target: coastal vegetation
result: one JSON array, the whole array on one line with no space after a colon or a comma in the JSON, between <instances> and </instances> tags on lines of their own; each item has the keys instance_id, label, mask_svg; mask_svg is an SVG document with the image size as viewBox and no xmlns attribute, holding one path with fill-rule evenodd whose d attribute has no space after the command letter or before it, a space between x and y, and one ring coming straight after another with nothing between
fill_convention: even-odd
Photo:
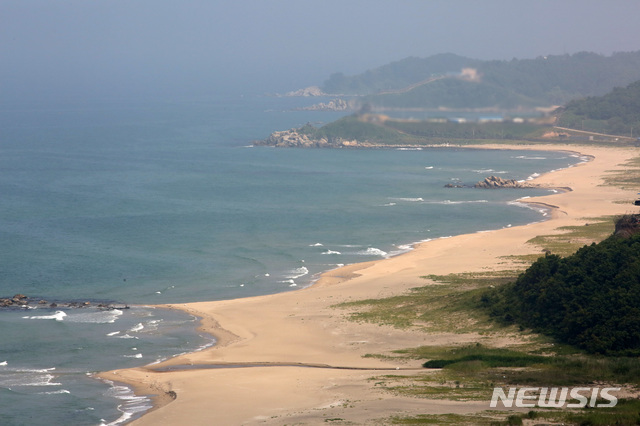
<instances>
[{"instance_id":1,"label":"coastal vegetation","mask_svg":"<svg viewBox=\"0 0 640 426\"><path fill-rule=\"evenodd\" d=\"M412 376L385 375L370 378L376 387L394 393L421 398L487 401L496 386L575 386L597 383L614 383L632 387L640 386L640 368L633 339L617 338L638 333L638 314L634 311L639 304L631 295L640 290L638 265L640 241L635 218L588 218L584 226L563 227L560 234L543 235L529 241L547 253L529 267L532 258L522 258L522 269L424 276L432 283L400 296L351 302L338 306L351 311L351 320L386 324L401 328L416 327L435 332L478 333L477 341L460 345L439 345L408 348L388 354L370 354L366 356L424 360L423 366L429 370L424 375ZM607 425L612 423L624 425L637 424L640 403L634 399L620 399L616 408L572 411L540 409L507 417L488 412L472 415L422 415L414 417L395 417L389 421L395 424L479 424L496 425L519 424L528 419L575 424ZM522 314L540 318L550 307L542 308L538 317L533 313L543 301L529 309L520 306L552 293L560 296L568 308L583 307L578 315L567 319L589 327L595 317L613 327L604 342L626 344L631 348L619 350L614 344L609 352L594 343L604 341L595 334L575 332L582 340L564 339L554 332L556 323L550 318L545 328L518 321L518 310L524 310ZM551 274L550 262L556 265L556 271L567 271L569 277L583 277L575 282L564 281L564 288L549 288L562 281L562 275ZM519 282L528 284L530 300L511 293ZM514 340L508 348L491 346L491 335ZM546 286L549 291L534 291L533 286ZM589 291L589 281L596 281L593 291ZM615 293L621 288L629 290L624 295ZM560 310L549 314L557 316Z\"/></svg>"},{"instance_id":2,"label":"coastal vegetation","mask_svg":"<svg viewBox=\"0 0 640 426\"><path fill-rule=\"evenodd\" d=\"M546 105L542 100L531 98L504 87L491 83L472 81L461 78L441 78L426 84L420 85L406 92L378 94L365 96L361 101L379 108L423 108L436 109L440 107L455 109L482 108L490 107L504 109L510 109L524 106L531 107Z\"/></svg>"},{"instance_id":3,"label":"coastal vegetation","mask_svg":"<svg viewBox=\"0 0 640 426\"><path fill-rule=\"evenodd\" d=\"M617 87L611 92L602 96L573 100L557 111L558 118L557 125L559 126L610 134L623 135L632 137L635 128L636 137L640 136L640 80L625 87Z\"/></svg>"},{"instance_id":4,"label":"coastal vegetation","mask_svg":"<svg viewBox=\"0 0 640 426\"><path fill-rule=\"evenodd\" d=\"M637 356L640 352L640 238L638 220L635 216L625 216L617 222L617 232L602 242L581 248L574 254L566 257L550 254L540 258L513 282L482 294L482 303L490 309L491 315L507 323L515 323L551 336L562 342L570 344L595 354Z\"/></svg>"},{"instance_id":5,"label":"coastal vegetation","mask_svg":"<svg viewBox=\"0 0 640 426\"><path fill-rule=\"evenodd\" d=\"M306 135L311 139L315 140L324 139L328 140L331 145L343 140L372 141L380 143L395 144L413 143L415 138L410 135L404 134L393 129L383 126L376 120L368 120L367 116L351 115L318 128L308 124L299 129L299 133Z\"/></svg>"}]
</instances>

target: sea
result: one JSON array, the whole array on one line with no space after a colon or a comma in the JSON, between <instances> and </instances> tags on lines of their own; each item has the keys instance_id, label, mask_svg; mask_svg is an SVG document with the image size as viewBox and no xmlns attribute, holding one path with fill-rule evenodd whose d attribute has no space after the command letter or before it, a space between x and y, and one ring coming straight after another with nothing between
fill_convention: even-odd
<instances>
[{"instance_id":1,"label":"sea","mask_svg":"<svg viewBox=\"0 0 640 426\"><path fill-rule=\"evenodd\" d=\"M547 189L480 190L471 187L445 188L448 183L472 185L490 175L525 181L548 171L569 167L586 160L568 152L477 150L454 147L411 149L289 149L254 146L253 142L273 132L311 123L319 127L348 113L298 110L326 99L233 94L194 99L118 99L85 101L69 99L28 102L0 102L0 298L21 294L48 302L26 308L0 308L0 416L3 425L120 425L135 419L151 407L149 396L135 394L124 384L98 380L95 372L155 363L181 353L200 350L215 344L215 338L197 331L198 319L182 312L153 307L158 304L228 299L299 290L313 284L322 272L347 264L385 258L409 251L414 243L462 234L509 227L545 220L548 211L522 202L528 197L552 193ZM69 301L92 304L82 308L67 308ZM97 309L97 303L111 303L114 309Z\"/></svg>"}]
</instances>

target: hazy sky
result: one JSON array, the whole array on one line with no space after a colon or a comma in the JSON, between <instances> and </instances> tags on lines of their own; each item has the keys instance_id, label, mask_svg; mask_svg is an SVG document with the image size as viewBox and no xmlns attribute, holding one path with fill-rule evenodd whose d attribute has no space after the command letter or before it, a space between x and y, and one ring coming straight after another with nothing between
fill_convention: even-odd
<instances>
[{"instance_id":1,"label":"hazy sky","mask_svg":"<svg viewBox=\"0 0 640 426\"><path fill-rule=\"evenodd\" d=\"M614 52L640 50L640 2L635 0L392 0L0 0L0 97L33 96L163 96L210 94L221 91L280 92L321 83L333 72L353 74L409 56L423 57L446 52L482 59L532 58L542 55L590 51L608 55Z\"/></svg>"}]
</instances>

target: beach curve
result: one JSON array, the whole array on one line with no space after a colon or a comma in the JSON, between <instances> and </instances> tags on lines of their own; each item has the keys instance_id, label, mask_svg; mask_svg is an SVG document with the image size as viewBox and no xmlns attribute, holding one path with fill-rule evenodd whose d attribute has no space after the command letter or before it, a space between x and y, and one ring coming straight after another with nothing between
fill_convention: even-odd
<instances>
[{"instance_id":1,"label":"beach curve","mask_svg":"<svg viewBox=\"0 0 640 426\"><path fill-rule=\"evenodd\" d=\"M425 374L419 362L363 357L371 353L388 353L393 350L429 344L476 342L480 337L473 334L431 333L349 321L344 310L335 307L338 303L369 298L380 298L403 293L412 288L430 284L420 276L505 268L505 255L540 253L540 248L527 243L534 236L560 232L559 227L583 225L586 218L627 213L631 206L619 202L635 198L635 190L601 185L603 176L637 154L634 149L581 146L483 146L478 148L576 151L591 158L589 162L536 177L536 183L548 187L573 189L566 192L526 199L526 203L543 203L553 211L551 220L491 231L460 235L417 244L413 250L391 258L349 265L325 273L315 285L298 291L224 301L202 302L166 306L186 311L203 319L200 328L216 336L217 344L203 351L182 355L152 366L101 373L101 378L131 384L138 393L158 395L155 400L156 408L137 420L133 424L280 424L284 421L312 424L323 421L324 416L339 416L357 424L365 424L373 419L399 415L479 412L488 408L488 402L433 401L398 396L376 389L368 380L377 369L385 369L387 374ZM253 368L203 368L221 364L254 364ZM328 365L342 368L330 369L308 368L304 365Z\"/></svg>"}]
</instances>

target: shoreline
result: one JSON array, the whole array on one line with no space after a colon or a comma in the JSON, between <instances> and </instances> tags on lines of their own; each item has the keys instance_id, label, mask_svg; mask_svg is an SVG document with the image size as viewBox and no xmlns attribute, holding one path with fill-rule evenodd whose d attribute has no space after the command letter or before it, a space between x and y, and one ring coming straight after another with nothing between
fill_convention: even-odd
<instances>
[{"instance_id":1,"label":"shoreline","mask_svg":"<svg viewBox=\"0 0 640 426\"><path fill-rule=\"evenodd\" d=\"M199 329L214 336L217 344L203 350L178 356L161 363L138 368L100 373L98 377L131 385L137 394L153 395L154 408L135 420L133 424L177 424L186 421L192 425L216 421L222 424L281 423L282 419L312 422L340 410L346 400L358 400L350 410L351 422L402 413L453 412L477 412L488 408L488 404L437 400L425 405L426 401L384 394L367 381L378 369L425 373L419 363L363 358L366 353L387 353L394 349L418 346L425 342L440 344L483 340L480 336L422 332L348 321L337 303L368 298L380 298L403 293L412 287L428 285L429 281L419 278L427 273L442 274L489 269L505 269L503 255L542 253L525 242L539 234L557 232L558 227L585 222L585 218L626 213L624 205L614 202L635 196L635 191L599 186L601 176L637 154L628 148L581 147L562 145L543 146L537 144L526 147L501 145L466 146L463 148L552 150L592 157L590 161L543 174L534 180L549 188L573 190L518 201L552 208L549 219L520 226L478 232L416 243L411 250L388 258L348 265L325 272L310 286L291 292L222 301L161 305L166 308L179 309L201 318ZM254 368L211 368L215 365L249 365ZM303 368L312 365L324 365L332 368ZM553 196L553 204L545 202ZM245 402L251 400L250 408Z\"/></svg>"}]
</instances>

